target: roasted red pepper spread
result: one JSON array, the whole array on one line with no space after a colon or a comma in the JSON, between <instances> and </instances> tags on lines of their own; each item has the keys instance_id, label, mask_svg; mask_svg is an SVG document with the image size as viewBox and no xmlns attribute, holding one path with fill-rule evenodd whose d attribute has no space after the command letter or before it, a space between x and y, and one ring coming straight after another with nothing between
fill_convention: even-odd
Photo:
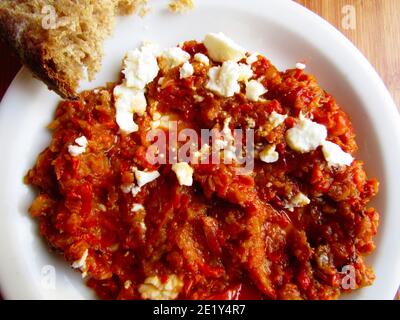
<instances>
[{"instance_id":1,"label":"roasted red pepper spread","mask_svg":"<svg viewBox=\"0 0 400 320\"><path fill-rule=\"evenodd\" d=\"M207 73L210 67L219 64L211 60L209 66L193 60L194 53L208 53L203 43L188 41L181 47L191 55L190 61L194 69L193 75L181 79L178 66L166 72L161 71L147 87L147 112L134 118L140 130L129 134L121 133L115 119L116 115L113 91L115 84L96 90L83 92L78 101L62 101L50 126L53 136L50 145L40 154L34 167L27 174L26 181L39 192L30 209L31 215L39 221L40 233L54 250L64 255L65 259L83 272L88 286L94 289L101 299L175 298L180 299L336 299L341 293L372 284L374 273L364 262L364 256L374 251L373 237L377 231L378 213L367 205L378 189L378 182L367 178L362 161L356 159L349 166L331 167L327 162L320 147L310 152L300 153L289 148L284 133L296 124L301 114L326 127L329 140L353 156L357 149L354 132L349 119L331 96L319 87L314 77L297 68L279 72L266 58L259 56L251 65L255 77L268 91L258 102L250 101L242 92L226 98L219 96L206 89ZM271 164L256 158L253 171L246 175L238 175L235 170L238 164L190 164L194 171L192 186L181 185L169 164L150 164L146 157L146 150L152 144L145 136L152 125L154 109L161 114L173 115L180 128L191 128L199 132L203 128L222 127L225 119L230 116L229 129L249 127L249 118L255 131L255 145L274 144L280 158ZM136 194L122 190L136 181L132 167L145 171L159 171L159 177L142 186ZM85 151L74 157L68 149L81 135L89 140ZM307 205L291 208L287 206L288 198L301 192L311 201ZM272 130L267 130L269 115L274 111L288 116L283 123Z\"/></svg>"}]
</instances>

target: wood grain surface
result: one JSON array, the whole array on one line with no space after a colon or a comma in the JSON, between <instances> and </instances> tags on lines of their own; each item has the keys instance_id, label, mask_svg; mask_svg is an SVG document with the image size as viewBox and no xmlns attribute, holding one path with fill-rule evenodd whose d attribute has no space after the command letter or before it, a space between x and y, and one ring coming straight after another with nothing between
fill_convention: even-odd
<instances>
[{"instance_id":1,"label":"wood grain surface","mask_svg":"<svg viewBox=\"0 0 400 320\"><path fill-rule=\"evenodd\" d=\"M333 25L350 39L363 53L372 64L381 76L391 93L400 111L400 0L295 0L321 16ZM348 13L346 5L354 8L356 20L354 29L346 29L346 23L342 24Z\"/></svg>"}]
</instances>

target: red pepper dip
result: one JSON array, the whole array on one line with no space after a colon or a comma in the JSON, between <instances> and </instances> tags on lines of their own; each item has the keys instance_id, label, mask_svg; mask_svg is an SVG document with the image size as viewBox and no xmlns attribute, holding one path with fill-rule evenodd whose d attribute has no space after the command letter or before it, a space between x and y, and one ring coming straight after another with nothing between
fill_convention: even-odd
<instances>
[{"instance_id":1,"label":"red pepper dip","mask_svg":"<svg viewBox=\"0 0 400 320\"><path fill-rule=\"evenodd\" d=\"M348 117L329 94L319 87L314 77L304 72L304 65L280 73L264 56L242 53L233 43L229 49L236 49L231 57L218 57L211 43L188 41L156 58L160 67L144 85L129 87L129 77L137 70L126 66L120 81L103 88L82 92L79 100L60 102L50 128L53 134L51 143L39 156L35 165L26 176L26 182L39 192L28 211L39 223L40 232L51 247L82 273L87 284L103 299L336 299L342 294L373 283L374 274L363 258L374 250L373 238L377 231L378 213L366 204L378 192L378 182L367 178L362 161L352 159L357 147L354 130ZM167 133L169 128L162 125L164 115L178 123L178 128L190 128L200 133L200 129L254 129L255 167L247 174L237 174L238 163L207 164L191 162L185 167L191 176L179 176L172 163L161 164L149 162L145 154L152 143L146 136L151 128L160 127ZM145 93L145 109L131 111L118 106L117 86L122 86L142 102ZM124 132L118 112L131 115L128 125L132 132ZM248 73L247 78L242 75L233 79L229 68L238 66ZM317 132L327 134L317 143L311 141ZM142 49L130 57L143 57L151 51ZM314 136L300 135L312 127ZM186 61L178 63L175 58L178 54ZM335 151L339 156L336 163L333 158Z\"/></svg>"}]
</instances>

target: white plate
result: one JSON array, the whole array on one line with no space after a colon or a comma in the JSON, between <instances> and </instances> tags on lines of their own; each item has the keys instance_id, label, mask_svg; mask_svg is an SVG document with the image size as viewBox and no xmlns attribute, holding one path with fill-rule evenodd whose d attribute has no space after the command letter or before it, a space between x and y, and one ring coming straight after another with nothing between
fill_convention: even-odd
<instances>
[{"instance_id":1,"label":"white plate","mask_svg":"<svg viewBox=\"0 0 400 320\"><path fill-rule=\"evenodd\" d=\"M400 203L398 195L400 188L400 122L399 115L389 94L379 77L359 51L335 29L316 15L291 1L273 0L228 1L224 0L199 0L196 10L184 15L170 15L165 8L165 1L153 1L153 11L143 19L135 17L127 17L120 20L113 36L106 42L105 49L106 54L103 68L94 83L84 83L83 87L90 88L116 79L124 53L139 44L141 40L154 40L163 45L173 45L181 41L195 38L201 40L205 33L221 31L233 38L247 49L262 52L280 69L292 68L297 61L306 61L307 71L316 75L322 87L331 93L351 117L357 134L360 150L357 156L365 160L368 174L380 180L380 192L373 204L382 215L378 235L376 239L377 249L368 262L373 266L377 277L373 285L344 297L354 299L392 299L400 282ZM78 273L71 270L64 261L50 252L38 234L37 225L28 215L27 209L33 197L33 191L23 184L23 176L34 163L39 152L47 146L50 136L45 127L50 122L59 98L38 81L33 79L26 70L22 70L13 82L0 107L0 281L2 293L8 299L75 299L94 298L93 292L85 287ZM54 288L50 280L55 280Z\"/></svg>"}]
</instances>

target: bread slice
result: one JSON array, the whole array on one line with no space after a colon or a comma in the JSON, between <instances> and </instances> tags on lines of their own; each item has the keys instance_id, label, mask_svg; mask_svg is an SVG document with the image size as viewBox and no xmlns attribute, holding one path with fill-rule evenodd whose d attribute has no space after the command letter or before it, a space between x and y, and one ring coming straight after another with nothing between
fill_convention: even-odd
<instances>
[{"instance_id":1,"label":"bread slice","mask_svg":"<svg viewBox=\"0 0 400 320\"><path fill-rule=\"evenodd\" d=\"M114 22L116 14L126 14L136 11L144 10L147 0L11 0L1 0L0 5L0 35L18 55L23 63L32 71L34 75L45 82L47 86L65 98L76 98L79 82L86 73L89 80L93 79L96 72L100 69L103 52L102 45L105 38L110 35Z\"/></svg>"}]
</instances>

